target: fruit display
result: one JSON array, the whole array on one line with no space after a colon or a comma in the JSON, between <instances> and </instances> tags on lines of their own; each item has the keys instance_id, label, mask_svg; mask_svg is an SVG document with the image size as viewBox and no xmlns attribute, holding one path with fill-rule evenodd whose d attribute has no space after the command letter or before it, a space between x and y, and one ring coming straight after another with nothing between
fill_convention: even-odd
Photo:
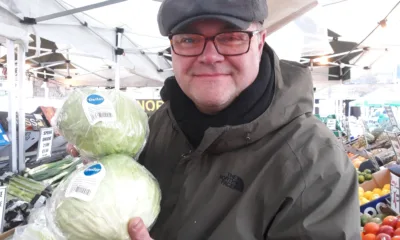
<instances>
[{"instance_id":1,"label":"fruit display","mask_svg":"<svg viewBox=\"0 0 400 240\"><path fill-rule=\"evenodd\" d=\"M400 217L392 216L389 215L384 217L381 222L374 222L378 220L376 218L375 221L370 221L364 224L361 234L361 236L362 240L400 240Z\"/></svg>"},{"instance_id":2,"label":"fruit display","mask_svg":"<svg viewBox=\"0 0 400 240\"><path fill-rule=\"evenodd\" d=\"M370 133L369 131L365 131L364 135L360 136L355 140L351 143L352 147L353 147L357 149L365 149L368 147L372 147L368 145L380 144L380 143L384 144L385 148L387 148L391 146L387 135L384 130L385 129L380 127L373 129ZM385 142L389 143L387 144L389 145L385 145Z\"/></svg>"},{"instance_id":3,"label":"fruit display","mask_svg":"<svg viewBox=\"0 0 400 240\"><path fill-rule=\"evenodd\" d=\"M369 202L379 198L388 194L390 194L390 184L385 184L383 188L375 188L371 191L366 191L361 187L360 186L358 191L359 196L359 200L360 206L365 204Z\"/></svg>"},{"instance_id":4,"label":"fruit display","mask_svg":"<svg viewBox=\"0 0 400 240\"><path fill-rule=\"evenodd\" d=\"M366 181L372 180L372 171L369 169L365 169L363 172L357 171L358 175L358 180L359 184L361 184Z\"/></svg>"},{"instance_id":5,"label":"fruit display","mask_svg":"<svg viewBox=\"0 0 400 240\"><path fill-rule=\"evenodd\" d=\"M374 216L372 216L369 214L364 214L360 216L361 226L363 227L367 224L372 222L374 223L381 224L383 221L388 215L382 214L378 214Z\"/></svg>"},{"instance_id":6,"label":"fruit display","mask_svg":"<svg viewBox=\"0 0 400 240\"><path fill-rule=\"evenodd\" d=\"M368 159L361 156L357 156L359 157L356 157L351 160L354 167L357 169L360 167L361 163L365 162L367 159L368 161Z\"/></svg>"},{"instance_id":7,"label":"fruit display","mask_svg":"<svg viewBox=\"0 0 400 240\"><path fill-rule=\"evenodd\" d=\"M384 129L379 127L374 129L371 131L371 133L374 137L376 139L385 134L381 134L384 133Z\"/></svg>"},{"instance_id":8,"label":"fruit display","mask_svg":"<svg viewBox=\"0 0 400 240\"><path fill-rule=\"evenodd\" d=\"M357 149L365 149L367 146L367 142L366 137L362 136L361 136L352 144L352 148L353 147ZM370 140L372 140L371 137Z\"/></svg>"}]
</instances>

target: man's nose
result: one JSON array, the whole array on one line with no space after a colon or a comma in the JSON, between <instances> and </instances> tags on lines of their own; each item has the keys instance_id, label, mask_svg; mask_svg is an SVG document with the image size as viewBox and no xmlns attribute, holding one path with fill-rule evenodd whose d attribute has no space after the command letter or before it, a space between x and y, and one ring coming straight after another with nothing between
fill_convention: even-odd
<instances>
[{"instance_id":1,"label":"man's nose","mask_svg":"<svg viewBox=\"0 0 400 240\"><path fill-rule=\"evenodd\" d=\"M205 48L202 54L202 55L199 56L199 60L203 63L208 64L213 64L217 62L220 62L224 60L224 56L220 54L219 54L213 41L207 41L206 44Z\"/></svg>"}]
</instances>

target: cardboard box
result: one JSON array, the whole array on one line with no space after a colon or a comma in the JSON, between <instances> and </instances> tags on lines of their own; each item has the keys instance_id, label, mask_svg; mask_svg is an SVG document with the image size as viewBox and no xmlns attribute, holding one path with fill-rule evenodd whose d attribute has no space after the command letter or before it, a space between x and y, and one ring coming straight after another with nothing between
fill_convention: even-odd
<instances>
[{"instance_id":1,"label":"cardboard box","mask_svg":"<svg viewBox=\"0 0 400 240\"><path fill-rule=\"evenodd\" d=\"M389 202L390 194L386 195L360 206L360 215L364 214L368 214L372 216L383 213L386 214L390 211L390 206ZM360 185L364 190L365 191L371 191L375 188L383 188L385 184L389 184L391 179L391 174L389 170L387 169L383 169L371 175L373 176L372 180L368 181L365 182Z\"/></svg>"},{"instance_id":2,"label":"cardboard box","mask_svg":"<svg viewBox=\"0 0 400 240\"><path fill-rule=\"evenodd\" d=\"M365 191L371 191L375 188L383 188L385 184L389 184L391 181L391 175L389 169L384 168L379 171L372 174L372 180L368 181L365 182L360 185Z\"/></svg>"}]
</instances>

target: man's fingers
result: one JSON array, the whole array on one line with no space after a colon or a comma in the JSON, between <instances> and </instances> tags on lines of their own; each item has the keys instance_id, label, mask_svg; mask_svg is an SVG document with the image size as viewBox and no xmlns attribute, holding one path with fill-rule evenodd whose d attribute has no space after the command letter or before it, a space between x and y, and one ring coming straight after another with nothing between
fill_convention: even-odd
<instances>
[{"instance_id":1,"label":"man's fingers","mask_svg":"<svg viewBox=\"0 0 400 240\"><path fill-rule=\"evenodd\" d=\"M128 230L131 240L152 240L148 231L143 221L139 218L134 218L132 219L131 219L128 225Z\"/></svg>"},{"instance_id":2,"label":"man's fingers","mask_svg":"<svg viewBox=\"0 0 400 240\"><path fill-rule=\"evenodd\" d=\"M67 153L74 157L78 157L79 155L78 151L76 149L73 144L68 143L66 147L66 149Z\"/></svg>"}]
</instances>

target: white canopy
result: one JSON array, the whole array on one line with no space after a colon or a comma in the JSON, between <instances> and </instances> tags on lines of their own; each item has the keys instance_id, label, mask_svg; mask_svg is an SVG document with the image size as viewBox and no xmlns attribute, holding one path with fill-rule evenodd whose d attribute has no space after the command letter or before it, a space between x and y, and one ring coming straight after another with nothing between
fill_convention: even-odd
<instances>
[{"instance_id":1,"label":"white canopy","mask_svg":"<svg viewBox=\"0 0 400 240\"><path fill-rule=\"evenodd\" d=\"M64 79L63 74L59 74L55 76L58 81L80 85L108 86L113 83L107 81L116 68L106 69L117 61L114 50L117 46L115 25L124 28L119 47L125 49L125 54L121 59L122 72L128 72L130 81L125 81L126 86L137 86L144 82L144 86L153 85L157 80L161 86L163 80L172 74L172 68L163 56L157 55L160 51L168 47L169 43L168 39L159 35L156 17L160 2L148 0L117 0L105 1L113 4L88 10L83 14L77 10L84 8L89 9L88 5L95 6L105 2L97 0L32 0L28 1L20 0L0 0L0 11L7 12L7 16L0 21L18 27L27 36L31 33L43 38L56 42L59 47L65 50L60 52L66 54L66 49L69 49L68 56L72 63L85 62L81 67L77 67L80 77L74 76L75 80ZM313 11L305 15L304 14L317 5L317 0L268 0L269 16L265 24L270 35L267 41L275 50L281 58L297 60L305 53L324 54L332 52L326 34L326 27L322 24L320 11ZM60 12L72 11L77 9L75 14L46 20L46 15L60 15ZM89 56L107 60L107 64L95 60L76 55L80 53L91 54ZM37 24L27 25L19 22L23 17L37 20ZM97 74L88 75L86 70L105 73L104 77ZM6 31L2 34L11 37L12 32ZM137 79L136 83L131 79Z\"/></svg>"},{"instance_id":2,"label":"white canopy","mask_svg":"<svg viewBox=\"0 0 400 240\"><path fill-rule=\"evenodd\" d=\"M162 82L166 76L171 74L163 70L171 66L166 62L158 61L159 57L162 61L162 56L155 55L153 56L147 55L143 46L134 41L139 37L133 34L127 29L123 28L109 27L85 14L80 13L79 10L91 9L85 5L80 8L74 8L62 1L58 0L32 0L28 2L23 0L0 0L0 9L2 16L0 24L10 27L2 29L1 35L10 39L14 39L15 35L14 28L19 29L19 37L26 43L30 34L50 40L64 47L64 51L59 52L67 54L66 50L68 49L68 55L73 56L77 54L82 58L82 53L89 54L89 57L95 57L107 60L110 64L117 63L117 57L120 56L120 65L128 70L133 74L137 74L145 78ZM142 36L142 43L146 43L145 47L158 45L159 47L161 39L153 39L148 37L144 40ZM103 2L98 2L91 5L92 8L121 2L125 0L111 0ZM168 47L164 39L162 42L164 48ZM115 69L119 69L119 66L111 66Z\"/></svg>"}]
</instances>

